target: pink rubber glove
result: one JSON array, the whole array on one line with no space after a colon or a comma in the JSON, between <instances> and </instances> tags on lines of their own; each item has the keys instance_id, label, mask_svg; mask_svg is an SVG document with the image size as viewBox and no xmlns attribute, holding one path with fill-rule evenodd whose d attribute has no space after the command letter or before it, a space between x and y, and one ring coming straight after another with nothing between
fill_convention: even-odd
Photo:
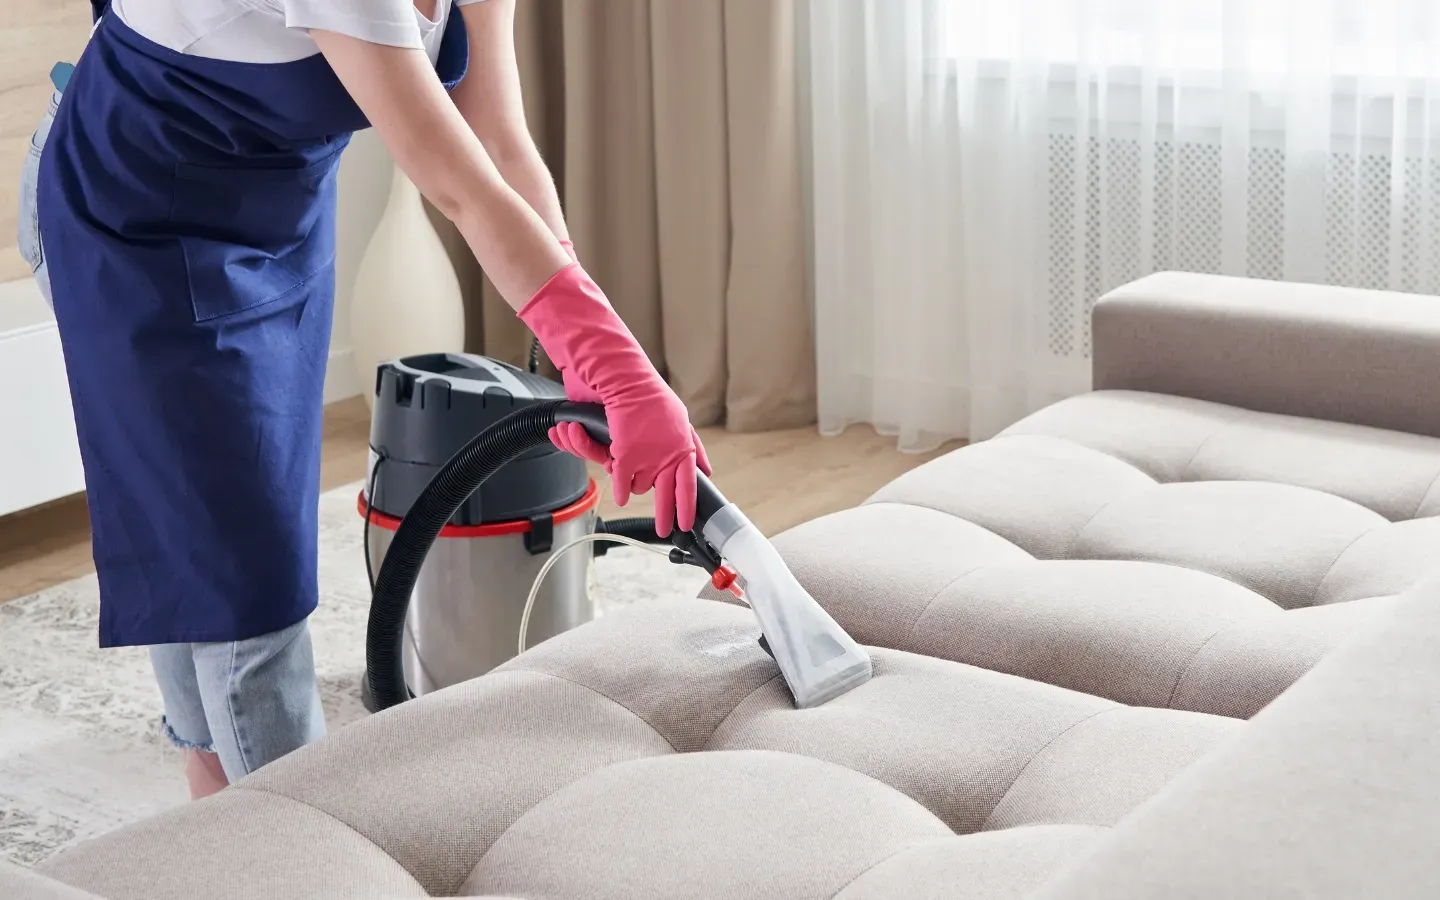
<instances>
[{"instance_id":1,"label":"pink rubber glove","mask_svg":"<svg viewBox=\"0 0 1440 900\"><path fill-rule=\"evenodd\" d=\"M613 461L608 447L593 440L583 427L575 423L560 423L549 431L550 440L560 449L571 454L604 466L607 472L611 474ZM579 379L561 371L568 399L575 402L602 403L601 397ZM697 458L698 467L707 475L711 474L709 462L696 434ZM579 261L572 241L562 238L559 243L573 261Z\"/></svg>"},{"instance_id":2,"label":"pink rubber glove","mask_svg":"<svg viewBox=\"0 0 1440 900\"><path fill-rule=\"evenodd\" d=\"M594 441L583 428L572 423L561 423L548 431L550 439L560 450L604 466L609 474L611 460L608 448ZM566 377L562 370L562 379L565 383L567 399L576 402L601 403L600 398L577 380ZM578 256L570 239L560 239L560 244L572 261L578 262Z\"/></svg>"},{"instance_id":3,"label":"pink rubber glove","mask_svg":"<svg viewBox=\"0 0 1440 900\"><path fill-rule=\"evenodd\" d=\"M550 440L561 450L604 466L608 475L612 461L608 448L592 439L582 426L575 423L561 423L549 430ZM561 373L568 399L574 402L601 403L601 398L575 377L567 375L562 369ZM572 241L562 238L559 243L573 261L579 261Z\"/></svg>"},{"instance_id":4,"label":"pink rubber glove","mask_svg":"<svg viewBox=\"0 0 1440 900\"><path fill-rule=\"evenodd\" d=\"M612 477L614 461L609 447L594 440L581 424L568 422L558 424L550 429L548 434L552 442L561 450L603 466ZM565 386L567 399L577 402L604 404L602 398L579 379L562 371L562 380ZM697 468L708 476L712 474L712 468L698 434L693 429Z\"/></svg>"},{"instance_id":5,"label":"pink rubber glove","mask_svg":"<svg viewBox=\"0 0 1440 900\"><path fill-rule=\"evenodd\" d=\"M687 531L693 529L696 503L696 469L710 474L709 463L683 404L655 370L644 352L599 288L577 262L560 270L530 300L518 315L538 338L549 359L560 370L568 398L577 402L599 402L605 409L612 439L608 449L594 441L577 423L561 423L550 435L559 448L605 465L611 477L616 504L624 507L631 496L655 490L656 533L667 538L676 525Z\"/></svg>"}]
</instances>

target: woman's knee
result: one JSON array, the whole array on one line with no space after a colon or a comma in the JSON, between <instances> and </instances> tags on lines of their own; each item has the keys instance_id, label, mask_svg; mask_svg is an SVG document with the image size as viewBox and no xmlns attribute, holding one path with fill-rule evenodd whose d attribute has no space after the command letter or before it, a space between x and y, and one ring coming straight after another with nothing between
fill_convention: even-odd
<instances>
[{"instance_id":1,"label":"woman's knee","mask_svg":"<svg viewBox=\"0 0 1440 900\"><path fill-rule=\"evenodd\" d=\"M285 629L242 641L194 644L196 672L214 745L232 782L324 735L325 727L315 673L313 651L306 620Z\"/></svg>"}]
</instances>

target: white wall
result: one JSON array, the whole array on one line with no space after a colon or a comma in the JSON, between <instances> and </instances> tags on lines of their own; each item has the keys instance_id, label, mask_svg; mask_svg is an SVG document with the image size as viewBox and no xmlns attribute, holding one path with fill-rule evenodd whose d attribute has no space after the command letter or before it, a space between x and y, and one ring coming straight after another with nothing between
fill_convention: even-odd
<instances>
[{"instance_id":1,"label":"white wall","mask_svg":"<svg viewBox=\"0 0 1440 900\"><path fill-rule=\"evenodd\" d=\"M393 164L390 156L373 131L368 130L357 134L343 156L339 176L340 186L335 317L326 390L326 403L358 395L364 386L355 370L350 350L350 303L360 262L381 216L390 188Z\"/></svg>"}]
</instances>

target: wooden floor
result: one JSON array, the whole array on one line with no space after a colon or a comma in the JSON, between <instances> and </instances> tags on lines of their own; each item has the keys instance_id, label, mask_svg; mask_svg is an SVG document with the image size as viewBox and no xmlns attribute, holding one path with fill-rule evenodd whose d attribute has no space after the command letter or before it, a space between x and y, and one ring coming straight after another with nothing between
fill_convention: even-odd
<instances>
[{"instance_id":1,"label":"wooden floor","mask_svg":"<svg viewBox=\"0 0 1440 900\"><path fill-rule=\"evenodd\" d=\"M894 439L879 436L867 427L855 427L836 437L823 438L812 428L756 434L732 434L713 429L701 431L720 488L769 535L824 514L855 505L898 475L952 447L924 455L902 454L894 449ZM22 597L91 572L90 533L83 497L75 497L0 519L0 602ZM363 480L365 474L370 413L359 398L328 406L325 418L321 489L327 490ZM595 472L602 486L601 516L618 514L601 471ZM649 496L631 501L624 515L648 515Z\"/></svg>"}]
</instances>

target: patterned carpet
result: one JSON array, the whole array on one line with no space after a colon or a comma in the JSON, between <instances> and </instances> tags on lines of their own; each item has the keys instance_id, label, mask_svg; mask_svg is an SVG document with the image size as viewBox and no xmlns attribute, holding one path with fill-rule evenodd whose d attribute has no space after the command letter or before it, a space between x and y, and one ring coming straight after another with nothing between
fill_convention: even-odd
<instances>
[{"instance_id":1,"label":"patterned carpet","mask_svg":"<svg viewBox=\"0 0 1440 900\"><path fill-rule=\"evenodd\" d=\"M158 736L159 697L144 649L97 649L98 590L93 575L0 606L0 859L32 866L65 846L185 802L186 795L179 754ZM367 714L360 701L368 595L361 548L361 522L353 506L358 484L325 494L320 505L320 608L311 621L326 718L332 731ZM595 561L592 593L599 613L632 603L694 597L705 577L696 569L672 565L658 555L622 547Z\"/></svg>"}]
</instances>

